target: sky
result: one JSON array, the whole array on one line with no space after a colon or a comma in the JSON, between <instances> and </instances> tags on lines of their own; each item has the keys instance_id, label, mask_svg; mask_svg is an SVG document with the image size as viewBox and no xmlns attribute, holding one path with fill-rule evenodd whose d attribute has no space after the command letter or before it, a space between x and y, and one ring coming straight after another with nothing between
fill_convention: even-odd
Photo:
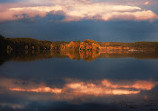
<instances>
[{"instance_id":1,"label":"sky","mask_svg":"<svg viewBox=\"0 0 158 111\"><path fill-rule=\"evenodd\" d=\"M9 37L29 37L42 40L60 41L83 40L88 39L92 39L97 41L118 42L123 42L146 41L158 41L158 26L157 28L158 22L158 0L4 0L0 0L0 34Z\"/></svg>"}]
</instances>

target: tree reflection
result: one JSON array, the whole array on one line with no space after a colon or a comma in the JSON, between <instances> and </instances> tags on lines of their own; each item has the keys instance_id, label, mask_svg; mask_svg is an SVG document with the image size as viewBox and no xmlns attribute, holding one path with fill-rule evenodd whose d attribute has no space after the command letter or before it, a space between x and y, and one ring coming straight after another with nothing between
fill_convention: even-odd
<instances>
[{"instance_id":1,"label":"tree reflection","mask_svg":"<svg viewBox=\"0 0 158 111\"><path fill-rule=\"evenodd\" d=\"M55 42L45 41L41 41L29 38L5 38L2 36L0 36L0 46L1 44L0 51L1 49L0 56L0 65L1 65L6 61L12 60L13 61L32 61L40 59L57 58L65 58L67 57L73 60L75 59L78 60L82 59L86 61L92 61L98 58L123 58L130 57L140 59L158 59L158 43L156 42L141 42L129 43L109 42L97 42L93 40L89 40L89 39L82 42L80 41L75 41L67 42L61 41Z\"/></svg>"}]
</instances>

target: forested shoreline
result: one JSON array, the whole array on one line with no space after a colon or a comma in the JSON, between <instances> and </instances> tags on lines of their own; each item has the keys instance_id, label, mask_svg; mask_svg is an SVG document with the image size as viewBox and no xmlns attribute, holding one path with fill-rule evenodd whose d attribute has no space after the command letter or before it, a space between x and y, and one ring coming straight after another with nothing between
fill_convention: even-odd
<instances>
[{"instance_id":1,"label":"forested shoreline","mask_svg":"<svg viewBox=\"0 0 158 111\"><path fill-rule=\"evenodd\" d=\"M75 59L79 60L82 59L87 61L91 61L96 59L97 58L111 58L132 57L141 59L142 58L150 58L157 59L158 57L158 42L137 42L131 43L111 42L95 42L97 41L86 39L88 40L80 41L81 40L75 41L66 42L64 41L56 41L50 42L52 41L46 41L38 40L30 38L6 38L0 35L0 59L1 63L2 63L8 60L19 61L31 61L40 59L57 58L63 58L67 57L71 59Z\"/></svg>"},{"instance_id":2,"label":"forested shoreline","mask_svg":"<svg viewBox=\"0 0 158 111\"><path fill-rule=\"evenodd\" d=\"M148 49L157 51L158 49L158 42L137 42L131 43L113 42L97 42L93 40L88 40L90 39L84 40L82 43L80 40L76 41L64 42L66 41L54 41L42 40L38 40L30 38L5 38L4 36L0 35L0 41L1 51L4 50L20 50L18 51L27 50L36 50L34 51L43 50L59 50L64 49L87 50L98 50L102 47L106 47L112 50L113 48L114 50L118 48L118 49L122 47L124 49L132 48L136 50L142 49L146 50Z\"/></svg>"}]
</instances>

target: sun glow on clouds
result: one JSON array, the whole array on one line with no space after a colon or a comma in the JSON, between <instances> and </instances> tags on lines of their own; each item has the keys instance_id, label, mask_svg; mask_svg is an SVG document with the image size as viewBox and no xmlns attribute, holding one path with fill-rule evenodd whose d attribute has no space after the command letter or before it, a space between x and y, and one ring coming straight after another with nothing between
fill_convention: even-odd
<instances>
[{"instance_id":1,"label":"sun glow on clouds","mask_svg":"<svg viewBox=\"0 0 158 111\"><path fill-rule=\"evenodd\" d=\"M58 11L63 9L59 6L47 7L49 6L40 6L38 7L29 7L15 8L10 8L9 11L25 11L23 10L28 11L33 11L46 12L51 12L53 10L54 11Z\"/></svg>"},{"instance_id":2,"label":"sun glow on clouds","mask_svg":"<svg viewBox=\"0 0 158 111\"><path fill-rule=\"evenodd\" d=\"M147 1L143 4L148 5L151 3L148 1Z\"/></svg>"},{"instance_id":3,"label":"sun glow on clouds","mask_svg":"<svg viewBox=\"0 0 158 111\"><path fill-rule=\"evenodd\" d=\"M117 95L126 95L137 94L141 92L143 90L150 90L156 86L157 84L157 83L150 81L133 81L135 82L129 81L124 83L120 82L116 83L110 82L111 81L106 79L101 81L97 84L98 83L88 82L73 82L67 83L62 87L64 88L53 88L45 86L46 85L38 86L36 84L36 87L29 88L29 87L24 88L20 86L21 87L16 86L12 87L9 87L9 89L10 91L25 92L45 93L49 93L60 94L60 95L65 94L70 96L83 96L87 95L100 96Z\"/></svg>"},{"instance_id":4,"label":"sun glow on clouds","mask_svg":"<svg viewBox=\"0 0 158 111\"><path fill-rule=\"evenodd\" d=\"M158 15L150 10L146 10L139 8L141 7L131 5L131 6L123 4L121 5L114 4L106 2L96 2L88 0L52 0L46 1L38 0L38 2L34 1L34 2L29 1L22 4L21 2L13 5L9 4L4 4L4 5L9 7L4 10L3 11L0 7L0 14L1 16L0 21L16 20L24 18L23 14L25 14L28 16L26 17L32 18L36 16L39 16L44 17L49 13L55 14L59 12L63 12L63 13L65 17L64 21L76 21L85 19L98 20L102 20L106 21L115 19L128 20L150 20L150 21L158 18ZM3 4L0 4L2 8L3 6L4 8ZM146 5L149 3L147 2L144 4ZM42 7L42 4L46 4L44 5Z\"/></svg>"},{"instance_id":5,"label":"sun glow on clouds","mask_svg":"<svg viewBox=\"0 0 158 111\"><path fill-rule=\"evenodd\" d=\"M126 95L125 96L125 98L128 97L128 99L132 99L134 97L135 97L139 100L143 97L143 102L144 100L144 96L139 97L138 93L139 94L145 90L145 94L148 94L148 92L158 85L158 82L150 80L149 81L145 80L119 80L115 81L107 79L92 81L94 80L83 81L76 79L68 79L70 78L65 79L65 84L62 84L59 88L55 85L49 86L42 82L41 83L37 83L31 80L25 81L19 79L11 78L0 77L0 94L8 94L11 96L19 98L24 98L21 100L42 101L65 101L72 102L74 103L75 101L78 103L83 102L87 102L95 100L95 102L99 100L100 101L105 102L115 102L120 101L120 96ZM0 104L2 106L9 106L16 109L21 109L23 108L27 105L22 103L16 104L12 104L3 102L1 103ZM132 98L129 96L127 95L132 95ZM75 100L79 100L80 101L77 101Z\"/></svg>"}]
</instances>

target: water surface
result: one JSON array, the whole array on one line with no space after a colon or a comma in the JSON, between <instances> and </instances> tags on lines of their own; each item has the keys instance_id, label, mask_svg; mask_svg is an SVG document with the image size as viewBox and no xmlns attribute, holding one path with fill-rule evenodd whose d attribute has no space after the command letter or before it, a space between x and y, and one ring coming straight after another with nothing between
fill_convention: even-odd
<instances>
[{"instance_id":1,"label":"water surface","mask_svg":"<svg viewBox=\"0 0 158 111\"><path fill-rule=\"evenodd\" d=\"M78 60L65 57L56 57L52 56L48 57L37 57L29 56L31 57L25 56L18 57L16 56L8 59L0 58L5 60L1 62L0 71L0 110L7 111L51 111L67 111L83 111L89 110L94 111L98 110L121 111L141 111L158 110L158 86L158 74L157 76L158 68L158 59L150 57L145 57L139 58L131 56L124 57L119 55L114 57L108 56L102 56L90 61L87 61L83 59Z\"/></svg>"}]
</instances>

